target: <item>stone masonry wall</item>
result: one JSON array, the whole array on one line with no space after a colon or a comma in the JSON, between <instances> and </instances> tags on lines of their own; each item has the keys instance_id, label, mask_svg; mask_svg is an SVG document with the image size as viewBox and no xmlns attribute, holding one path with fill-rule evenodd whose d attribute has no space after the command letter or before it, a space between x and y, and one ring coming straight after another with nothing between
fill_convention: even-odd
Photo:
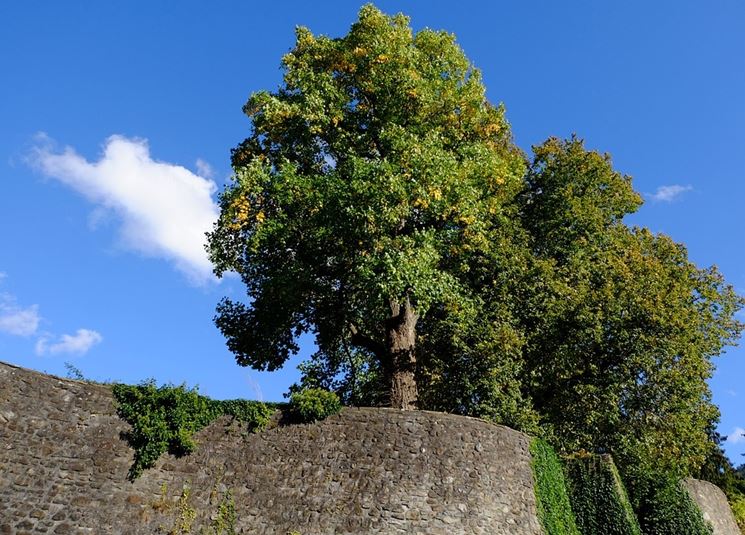
<instances>
[{"instance_id":1,"label":"stone masonry wall","mask_svg":"<svg viewBox=\"0 0 745 535\"><path fill-rule=\"evenodd\" d=\"M723 491L714 484L704 481L689 478L684 481L684 486L696 504L697 503L703 514L705 519L712 524L714 535L740 535L740 531L728 502L727 498Z\"/></svg>"},{"instance_id":2,"label":"stone masonry wall","mask_svg":"<svg viewBox=\"0 0 745 535\"><path fill-rule=\"evenodd\" d=\"M386 409L349 409L318 424L277 427L257 434L248 434L225 418L199 432L195 453L179 459L167 455L132 484L125 479L134 452L120 436L129 426L117 417L109 387L61 379L0 363L0 535L31 533L200 533L226 519L233 504L236 512L236 533L288 535L382 533L539 535L541 530L537 519L527 435L475 419L428 412L404 412Z\"/></svg>"}]
</instances>

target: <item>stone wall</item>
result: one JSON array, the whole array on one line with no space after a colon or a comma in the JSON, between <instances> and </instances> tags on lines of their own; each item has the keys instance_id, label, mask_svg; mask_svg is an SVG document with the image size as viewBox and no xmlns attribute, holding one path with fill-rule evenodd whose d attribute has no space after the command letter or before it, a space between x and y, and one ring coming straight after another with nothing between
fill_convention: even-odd
<instances>
[{"instance_id":1,"label":"stone wall","mask_svg":"<svg viewBox=\"0 0 745 535\"><path fill-rule=\"evenodd\" d=\"M134 453L120 436L129 426L117 417L109 387L61 379L0 363L0 534L43 533L198 533L227 519L234 504L237 533L300 534L406 533L539 535L527 435L475 419L428 412L405 412L383 409L349 409L318 424L283 426L250 435L225 418L198 433L195 453L179 459L166 455L133 484L125 479Z\"/></svg>"},{"instance_id":2,"label":"stone wall","mask_svg":"<svg viewBox=\"0 0 745 535\"><path fill-rule=\"evenodd\" d=\"M715 485L708 482L689 478L684 481L684 486L693 500L697 503L703 514L705 519L710 522L713 528L714 535L740 535L741 533L736 523L735 519L724 492Z\"/></svg>"}]
</instances>

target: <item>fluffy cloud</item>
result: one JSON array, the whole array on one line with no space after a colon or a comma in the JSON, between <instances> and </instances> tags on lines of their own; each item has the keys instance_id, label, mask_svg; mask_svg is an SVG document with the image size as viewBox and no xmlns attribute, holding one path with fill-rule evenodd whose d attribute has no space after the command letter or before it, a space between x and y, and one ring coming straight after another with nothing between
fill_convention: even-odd
<instances>
[{"instance_id":1,"label":"fluffy cloud","mask_svg":"<svg viewBox=\"0 0 745 535\"><path fill-rule=\"evenodd\" d=\"M31 163L45 174L76 190L96 205L95 209L113 213L121 222L120 234L123 246L146 255L165 258L171 261L195 283L203 283L213 278L211 265L204 249L205 233L211 229L219 211L212 196L216 190L216 184L207 177L198 175L181 166L152 159L146 140L112 136L106 140L100 160L89 162L70 147L60 150L55 149L43 134L31 155ZM199 160L196 165L202 175L209 175L212 171L207 163Z\"/></svg>"},{"instance_id":2,"label":"fluffy cloud","mask_svg":"<svg viewBox=\"0 0 745 535\"><path fill-rule=\"evenodd\" d=\"M7 295L0 295L0 332L13 335L22 336L29 336L35 334L38 328L40 320L40 316L38 312L38 306L34 305L24 308L17 306L14 299Z\"/></svg>"},{"instance_id":3,"label":"fluffy cloud","mask_svg":"<svg viewBox=\"0 0 745 535\"><path fill-rule=\"evenodd\" d=\"M745 443L745 429L740 427L736 427L733 431L727 438L727 443L734 444Z\"/></svg>"},{"instance_id":4,"label":"fluffy cloud","mask_svg":"<svg viewBox=\"0 0 745 535\"><path fill-rule=\"evenodd\" d=\"M647 196L654 201L665 202L672 202L678 198L684 193L693 190L692 186L688 185L684 186L675 184L676 185L667 185L658 187L656 192Z\"/></svg>"},{"instance_id":5,"label":"fluffy cloud","mask_svg":"<svg viewBox=\"0 0 745 535\"><path fill-rule=\"evenodd\" d=\"M36 345L36 351L37 355L44 355L49 354L54 355L63 353L81 355L86 353L95 345L101 342L103 338L99 333L93 330L85 329L78 329L74 335L63 334L56 342L50 342L50 338L43 338L39 340Z\"/></svg>"}]
</instances>

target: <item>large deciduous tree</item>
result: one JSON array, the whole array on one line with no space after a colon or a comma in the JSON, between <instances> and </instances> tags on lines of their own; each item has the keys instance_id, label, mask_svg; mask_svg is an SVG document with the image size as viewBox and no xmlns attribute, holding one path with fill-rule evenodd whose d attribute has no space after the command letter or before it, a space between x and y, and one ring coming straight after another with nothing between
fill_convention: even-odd
<instances>
[{"instance_id":1,"label":"large deciduous tree","mask_svg":"<svg viewBox=\"0 0 745 535\"><path fill-rule=\"evenodd\" d=\"M480 310L481 296L461 277L478 258L494 257L513 221L507 206L521 188L525 167L524 155L515 147L502 109L487 102L479 72L471 65L450 34L426 30L414 34L403 14L389 17L369 5L362 8L348 35L342 38L315 37L306 28L298 28L296 46L283 58L284 80L278 91L253 94L243 109L252 121L252 134L233 151L234 182L221 196L221 216L209 238L209 251L218 276L231 269L239 273L247 289L249 305L226 299L219 305L216 321L240 364L271 370L278 368L297 350L296 337L306 331L315 333L318 348L317 362L337 362L347 354L351 363L362 356L366 369L374 368L384 382L391 406L408 409L418 406L417 371L419 328L436 311Z\"/></svg>"},{"instance_id":2,"label":"large deciduous tree","mask_svg":"<svg viewBox=\"0 0 745 535\"><path fill-rule=\"evenodd\" d=\"M307 331L315 335L318 352L302 365L303 385L332 388L351 404L387 403L400 409L420 407L484 417L525 430L541 430L560 450L611 452L628 474L656 471L679 475L693 472L713 450L710 431L719 416L706 383L713 370L712 358L738 339L743 326L734 318L743 303L715 268L699 269L689 260L685 248L666 237L623 223L643 202L628 178L613 169L608 156L585 149L580 139L550 139L535 148L532 163L514 144L502 109L488 103L480 77L449 34L427 30L413 34L404 15L389 17L366 5L347 36L337 39L316 36L299 27L295 47L283 58L284 80L278 91L252 94L244 109L253 124L249 137L233 150L234 182L221 194L221 215L209 239L209 251L217 273L237 271L247 289L248 303L222 300L215 320L240 364L274 371L298 350L297 337Z\"/></svg>"},{"instance_id":3,"label":"large deciduous tree","mask_svg":"<svg viewBox=\"0 0 745 535\"><path fill-rule=\"evenodd\" d=\"M551 139L534 149L535 157L526 179L526 191L521 197L523 224L530 233L535 260L550 265L545 288L531 299L531 306L522 309L522 325L527 338L524 350L524 386L547 429L553 431L554 441L566 451L586 450L612 453L624 468L686 475L700 466L713 447L709 431L718 417L707 382L713 371L712 358L738 339L742 326L734 317L744 302L724 280L716 268L700 269L689 260L686 249L666 236L625 225L621 219L641 206L641 199L632 189L630 179L613 170L609 157L585 149L581 141Z\"/></svg>"}]
</instances>

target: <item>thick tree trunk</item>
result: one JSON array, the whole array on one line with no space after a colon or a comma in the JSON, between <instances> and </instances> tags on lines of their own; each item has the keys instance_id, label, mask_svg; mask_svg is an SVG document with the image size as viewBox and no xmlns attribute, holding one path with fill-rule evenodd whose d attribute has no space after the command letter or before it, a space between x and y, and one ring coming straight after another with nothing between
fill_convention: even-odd
<instances>
[{"instance_id":1,"label":"thick tree trunk","mask_svg":"<svg viewBox=\"0 0 745 535\"><path fill-rule=\"evenodd\" d=\"M402 303L391 301L391 316L386 322L386 348L390 361L390 379L391 383L390 400L391 407L407 410L413 410L417 408L418 402L418 393L415 375L416 361L415 351L417 315L408 298Z\"/></svg>"}]
</instances>

